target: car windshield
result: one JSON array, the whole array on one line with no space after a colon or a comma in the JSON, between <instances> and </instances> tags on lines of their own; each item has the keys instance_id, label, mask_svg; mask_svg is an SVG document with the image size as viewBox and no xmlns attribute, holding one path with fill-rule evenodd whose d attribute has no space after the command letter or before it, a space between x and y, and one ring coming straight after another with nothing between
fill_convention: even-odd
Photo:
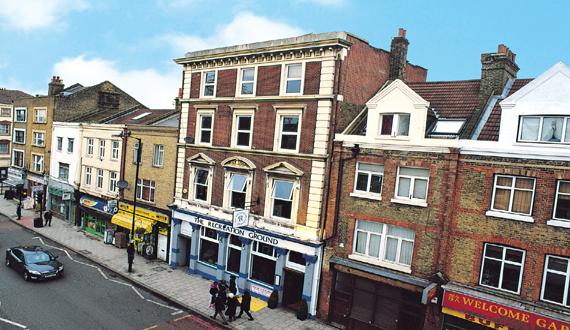
<instances>
[{"instance_id":1,"label":"car windshield","mask_svg":"<svg viewBox=\"0 0 570 330\"><path fill-rule=\"evenodd\" d=\"M50 259L51 259L49 254L45 252L36 252L34 253L26 254L25 259L26 263L28 264L32 264L50 261Z\"/></svg>"}]
</instances>

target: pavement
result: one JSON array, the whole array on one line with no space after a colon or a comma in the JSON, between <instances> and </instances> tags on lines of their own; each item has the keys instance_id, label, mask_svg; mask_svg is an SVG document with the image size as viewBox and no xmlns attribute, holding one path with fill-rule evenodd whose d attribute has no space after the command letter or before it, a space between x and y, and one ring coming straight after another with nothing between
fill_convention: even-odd
<instances>
[{"instance_id":1,"label":"pavement","mask_svg":"<svg viewBox=\"0 0 570 330\"><path fill-rule=\"evenodd\" d=\"M136 256L133 265L133 272L129 273L127 269L127 256L126 249L117 248L113 245L104 243L102 237L85 231L81 228L53 216L51 226L35 228L32 220L40 215L38 211L22 209L21 220L17 220L16 211L18 200L8 200L1 197L0 199L0 212L9 218L14 222L35 232L39 235L56 242L99 265L126 278L152 292L164 299L169 300L190 311L208 318L215 313L209 307L209 289L211 281L199 275L188 273L187 269L183 267L174 268L165 262L157 259L153 260L148 260L139 255ZM316 330L334 330L338 329L316 320L299 321L296 317L295 311L285 308L270 309L265 307L251 313L255 321L249 321L246 315L230 323L227 327L231 329L250 330L274 330L287 329Z\"/></svg>"}]
</instances>

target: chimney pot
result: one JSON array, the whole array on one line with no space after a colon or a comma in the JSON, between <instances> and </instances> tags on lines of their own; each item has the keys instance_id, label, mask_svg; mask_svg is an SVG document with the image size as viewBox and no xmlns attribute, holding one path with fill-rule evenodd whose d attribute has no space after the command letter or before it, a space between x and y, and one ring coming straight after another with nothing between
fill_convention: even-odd
<instances>
[{"instance_id":1,"label":"chimney pot","mask_svg":"<svg viewBox=\"0 0 570 330\"><path fill-rule=\"evenodd\" d=\"M406 37L406 30L405 30L402 28L399 29L398 37Z\"/></svg>"}]
</instances>

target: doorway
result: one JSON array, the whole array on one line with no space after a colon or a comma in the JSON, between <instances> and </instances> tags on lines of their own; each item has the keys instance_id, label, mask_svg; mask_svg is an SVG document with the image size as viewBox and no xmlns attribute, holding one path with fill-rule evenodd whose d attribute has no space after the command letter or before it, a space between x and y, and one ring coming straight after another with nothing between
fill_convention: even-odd
<instances>
[{"instance_id":1,"label":"doorway","mask_svg":"<svg viewBox=\"0 0 570 330\"><path fill-rule=\"evenodd\" d=\"M284 278L282 302L282 306L286 306L297 310L299 305L302 298L303 291L304 277L304 273L287 269L284 269Z\"/></svg>"}]
</instances>

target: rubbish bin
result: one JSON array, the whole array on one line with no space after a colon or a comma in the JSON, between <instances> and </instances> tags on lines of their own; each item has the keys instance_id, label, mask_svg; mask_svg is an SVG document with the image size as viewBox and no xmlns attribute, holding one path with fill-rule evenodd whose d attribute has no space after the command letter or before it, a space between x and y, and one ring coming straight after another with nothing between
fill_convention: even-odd
<instances>
[{"instance_id":1,"label":"rubbish bin","mask_svg":"<svg viewBox=\"0 0 570 330\"><path fill-rule=\"evenodd\" d=\"M34 218L34 227L39 228L43 227L43 222L41 217L36 217L38 218Z\"/></svg>"}]
</instances>

